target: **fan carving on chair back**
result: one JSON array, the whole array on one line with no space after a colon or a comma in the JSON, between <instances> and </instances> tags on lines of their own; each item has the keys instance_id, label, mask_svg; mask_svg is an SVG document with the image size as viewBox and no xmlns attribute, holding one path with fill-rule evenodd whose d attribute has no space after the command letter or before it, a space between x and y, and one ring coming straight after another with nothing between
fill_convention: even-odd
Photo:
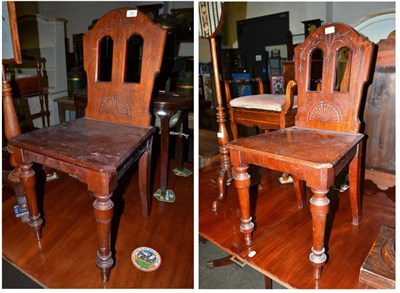
<instances>
[{"instance_id":1,"label":"fan carving on chair back","mask_svg":"<svg viewBox=\"0 0 400 293\"><path fill-rule=\"evenodd\" d=\"M150 104L155 77L160 70L162 59L153 56L162 56L166 35L166 31L159 25L148 21L148 17L139 10L127 8L112 11L100 19L93 28L83 37L84 47L84 67L87 74L88 86L88 103L85 116L88 118L118 122L143 126L149 126L151 122ZM135 66L140 70L138 79L127 79L128 70L133 70L128 65L126 61L130 53L128 43L134 37L138 38L142 49L141 55L136 61L141 63ZM102 43L105 39L109 40L112 70L107 78L103 78L101 74L102 67L101 55ZM153 37L156 35L161 37Z\"/></svg>"},{"instance_id":2,"label":"fan carving on chair back","mask_svg":"<svg viewBox=\"0 0 400 293\"><path fill-rule=\"evenodd\" d=\"M336 23L331 23L321 27L309 35L304 42L295 48L295 65L297 69L295 74L298 85L298 110L296 118L296 126L323 129L346 132L359 132L360 122L358 117L363 89L369 78L369 70L374 44L348 25ZM316 62L321 62L320 71L321 80L315 91L311 85L311 78ZM345 70L339 70L340 58L345 58ZM314 59L314 52L321 50L319 61ZM346 57L340 54L345 51Z\"/></svg>"}]
</instances>

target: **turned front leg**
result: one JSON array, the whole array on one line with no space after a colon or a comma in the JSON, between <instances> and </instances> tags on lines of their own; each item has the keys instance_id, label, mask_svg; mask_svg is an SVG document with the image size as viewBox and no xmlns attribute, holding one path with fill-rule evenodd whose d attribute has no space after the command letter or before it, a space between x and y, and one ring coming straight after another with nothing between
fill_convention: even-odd
<instances>
[{"instance_id":1,"label":"turned front leg","mask_svg":"<svg viewBox=\"0 0 400 293\"><path fill-rule=\"evenodd\" d=\"M312 215L313 235L313 244L309 258L312 263L314 267L314 277L316 280L320 279L322 268L326 261L327 257L325 253L324 242L325 231L326 225L326 217L329 211L329 200L327 197L328 190L324 191L316 190L312 190L313 196L310 200L310 210Z\"/></svg>"},{"instance_id":2,"label":"turned front leg","mask_svg":"<svg viewBox=\"0 0 400 293\"><path fill-rule=\"evenodd\" d=\"M108 281L111 269L113 265L113 261L112 254L110 250L111 234L111 225L113 214L113 208L114 204L111 199L112 194L108 195L103 195L92 193L96 199L93 203L94 210L94 214L97 224L97 228L99 248L97 252L97 256L96 263L100 271L102 280L104 283Z\"/></svg>"},{"instance_id":3,"label":"turned front leg","mask_svg":"<svg viewBox=\"0 0 400 293\"><path fill-rule=\"evenodd\" d=\"M250 215L250 196L249 189L251 181L250 176L247 172L248 166L242 166L240 167L234 167L234 178L235 186L237 189L238 194L241 213L241 221L240 230L245 236L246 245L252 245L252 236L251 234L254 229L254 225L251 221L252 219Z\"/></svg>"},{"instance_id":4,"label":"turned front leg","mask_svg":"<svg viewBox=\"0 0 400 293\"><path fill-rule=\"evenodd\" d=\"M26 198L29 211L29 225L33 230L38 241L41 239L43 222L40 214L38 209L36 192L35 188L36 180L35 172L32 169L32 164L30 163L28 164L23 164L19 166L21 171L19 174L20 182L26 194Z\"/></svg>"}]
</instances>

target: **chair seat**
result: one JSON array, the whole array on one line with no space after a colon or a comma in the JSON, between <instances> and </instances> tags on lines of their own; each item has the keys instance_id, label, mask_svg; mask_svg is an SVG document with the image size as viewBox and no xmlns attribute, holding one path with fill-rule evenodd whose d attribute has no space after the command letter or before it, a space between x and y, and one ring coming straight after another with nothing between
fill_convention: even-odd
<instances>
[{"instance_id":1,"label":"chair seat","mask_svg":"<svg viewBox=\"0 0 400 293\"><path fill-rule=\"evenodd\" d=\"M18 136L10 140L9 144L37 154L61 160L86 168L102 171L106 170L115 171L133 154L142 147L155 130L153 127L146 128L111 122L82 118L65 123L41 129Z\"/></svg>"},{"instance_id":2,"label":"chair seat","mask_svg":"<svg viewBox=\"0 0 400 293\"><path fill-rule=\"evenodd\" d=\"M305 165L316 168L330 168L336 166L345 155L363 138L363 134L356 133L352 134L339 132L292 127L270 132L233 141L227 144L229 149L244 152L248 151L254 154L258 154L263 157L269 157L280 161Z\"/></svg>"},{"instance_id":3,"label":"chair seat","mask_svg":"<svg viewBox=\"0 0 400 293\"><path fill-rule=\"evenodd\" d=\"M255 95L239 97L234 99L229 103L231 107L251 109L255 109L266 110L277 112L281 112L283 106L285 101L286 95L266 94L262 94L260 95ZM297 108L297 96L294 96L294 102L293 109Z\"/></svg>"}]
</instances>

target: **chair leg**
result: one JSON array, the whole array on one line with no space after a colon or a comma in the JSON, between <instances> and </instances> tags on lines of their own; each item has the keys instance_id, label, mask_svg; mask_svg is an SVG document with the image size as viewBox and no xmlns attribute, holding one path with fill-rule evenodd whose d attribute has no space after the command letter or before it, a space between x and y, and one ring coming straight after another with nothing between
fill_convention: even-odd
<instances>
[{"instance_id":1,"label":"chair leg","mask_svg":"<svg viewBox=\"0 0 400 293\"><path fill-rule=\"evenodd\" d=\"M94 210L94 214L97 224L98 241L99 249L97 252L97 256L96 263L100 271L102 281L106 283L109 279L110 272L114 262L113 261L112 253L110 249L111 237L111 226L113 214L114 204L111 198L112 194L107 195L103 195L97 194L93 192L95 199L93 203Z\"/></svg>"},{"instance_id":2,"label":"chair leg","mask_svg":"<svg viewBox=\"0 0 400 293\"><path fill-rule=\"evenodd\" d=\"M150 185L151 173L151 168L152 146L152 142L153 138L150 138L147 143L146 150L142 155L139 160L139 185L141 201L142 216L148 219L151 205L151 189Z\"/></svg>"},{"instance_id":3,"label":"chair leg","mask_svg":"<svg viewBox=\"0 0 400 293\"><path fill-rule=\"evenodd\" d=\"M294 188L297 200L298 208L300 209L304 208L304 207L306 203L306 186L305 181L301 180L298 179L292 176Z\"/></svg>"},{"instance_id":4,"label":"chair leg","mask_svg":"<svg viewBox=\"0 0 400 293\"><path fill-rule=\"evenodd\" d=\"M264 281L265 289L273 289L272 286L272 279L265 275L264 276Z\"/></svg>"},{"instance_id":5,"label":"chair leg","mask_svg":"<svg viewBox=\"0 0 400 293\"><path fill-rule=\"evenodd\" d=\"M244 166L238 167L236 165L234 168L234 180L236 188L238 193L241 213L241 221L240 230L245 236L246 245L252 245L252 236L251 234L254 229L254 225L251 221L252 219L250 215L250 198L249 189L251 181L250 176L247 172L248 166Z\"/></svg>"},{"instance_id":6,"label":"chair leg","mask_svg":"<svg viewBox=\"0 0 400 293\"><path fill-rule=\"evenodd\" d=\"M358 226L361 220L361 214L362 216L361 207L361 173L362 151L362 142L358 146L357 153L350 163L349 168L349 177L350 193L350 197L352 216L352 225Z\"/></svg>"},{"instance_id":7,"label":"chair leg","mask_svg":"<svg viewBox=\"0 0 400 293\"><path fill-rule=\"evenodd\" d=\"M238 139L238 131L237 124L235 123L230 123L232 134L234 140Z\"/></svg>"},{"instance_id":8,"label":"chair leg","mask_svg":"<svg viewBox=\"0 0 400 293\"><path fill-rule=\"evenodd\" d=\"M35 188L36 180L35 172L32 169L32 164L30 163L28 164L23 164L19 165L21 171L19 175L20 182L26 194L26 198L29 211L29 225L33 230L38 241L41 239L43 222L40 214L38 209L36 192Z\"/></svg>"},{"instance_id":9,"label":"chair leg","mask_svg":"<svg viewBox=\"0 0 400 293\"><path fill-rule=\"evenodd\" d=\"M312 215L313 235L313 244L309 258L312 263L314 267L314 277L316 280L320 279L322 268L326 261L327 257L325 253L324 243L326 222L326 217L328 213L329 209L329 200L326 195L328 192L328 190L312 190L313 196L310 200L310 210Z\"/></svg>"}]
</instances>

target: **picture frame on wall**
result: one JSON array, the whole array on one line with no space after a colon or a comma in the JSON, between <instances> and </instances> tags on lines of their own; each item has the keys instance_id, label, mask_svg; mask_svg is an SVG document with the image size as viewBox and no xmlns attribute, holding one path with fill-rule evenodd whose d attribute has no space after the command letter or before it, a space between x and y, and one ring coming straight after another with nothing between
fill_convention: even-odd
<instances>
[{"instance_id":1,"label":"picture frame on wall","mask_svg":"<svg viewBox=\"0 0 400 293\"><path fill-rule=\"evenodd\" d=\"M22 64L22 57L20 47L19 37L18 30L16 12L15 3L12 1L2 1L2 63L5 64L14 64L12 63Z\"/></svg>"},{"instance_id":2,"label":"picture frame on wall","mask_svg":"<svg viewBox=\"0 0 400 293\"><path fill-rule=\"evenodd\" d=\"M202 77L203 87L203 91L204 99L207 101L212 101L213 104L212 104L214 107L213 90L211 75L209 74L203 74Z\"/></svg>"},{"instance_id":3,"label":"picture frame on wall","mask_svg":"<svg viewBox=\"0 0 400 293\"><path fill-rule=\"evenodd\" d=\"M285 92L285 82L284 75L282 74L272 74L270 78L271 94L284 94Z\"/></svg>"}]
</instances>

